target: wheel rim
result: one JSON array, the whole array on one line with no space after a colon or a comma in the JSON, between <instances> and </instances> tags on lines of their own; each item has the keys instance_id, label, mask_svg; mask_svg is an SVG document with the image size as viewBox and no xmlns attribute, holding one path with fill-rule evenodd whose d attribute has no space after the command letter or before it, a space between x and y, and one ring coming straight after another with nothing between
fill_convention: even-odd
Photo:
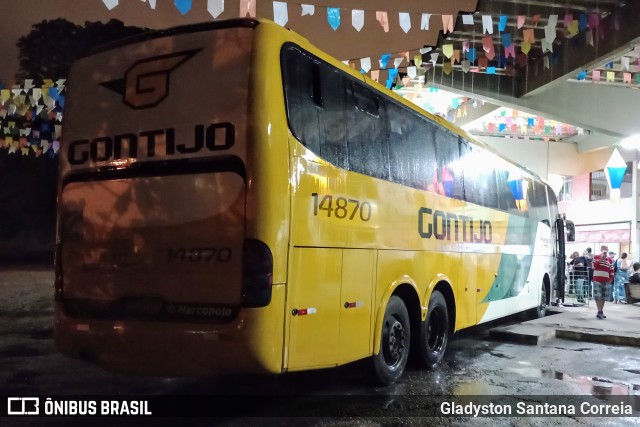
<instances>
[{"instance_id":1,"label":"wheel rim","mask_svg":"<svg viewBox=\"0 0 640 427\"><path fill-rule=\"evenodd\" d=\"M446 333L447 329L446 320L442 308L436 306L429 317L428 326L428 348L432 353L437 354L443 350L446 338Z\"/></svg>"},{"instance_id":2,"label":"wheel rim","mask_svg":"<svg viewBox=\"0 0 640 427\"><path fill-rule=\"evenodd\" d=\"M403 358L406 348L405 328L399 320L392 318L385 322L383 352L385 362L392 370L398 368Z\"/></svg>"},{"instance_id":3,"label":"wheel rim","mask_svg":"<svg viewBox=\"0 0 640 427\"><path fill-rule=\"evenodd\" d=\"M546 290L544 286L542 286L541 293L541 297L539 307L539 313L543 313L545 311L546 307Z\"/></svg>"}]
</instances>

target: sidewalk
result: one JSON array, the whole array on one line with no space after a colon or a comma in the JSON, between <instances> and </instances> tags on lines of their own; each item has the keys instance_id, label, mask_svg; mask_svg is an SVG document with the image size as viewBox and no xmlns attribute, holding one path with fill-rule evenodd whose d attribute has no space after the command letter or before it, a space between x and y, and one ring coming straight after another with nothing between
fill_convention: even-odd
<instances>
[{"instance_id":1,"label":"sidewalk","mask_svg":"<svg viewBox=\"0 0 640 427\"><path fill-rule=\"evenodd\" d=\"M600 319L596 317L597 310L592 300L590 306L566 307L551 307L546 317L528 321L515 325L498 327L490 330L490 336L495 339L537 345L555 337L559 338L600 343L640 347L640 303L630 304L617 304L606 302L604 309L607 319Z\"/></svg>"}]
</instances>

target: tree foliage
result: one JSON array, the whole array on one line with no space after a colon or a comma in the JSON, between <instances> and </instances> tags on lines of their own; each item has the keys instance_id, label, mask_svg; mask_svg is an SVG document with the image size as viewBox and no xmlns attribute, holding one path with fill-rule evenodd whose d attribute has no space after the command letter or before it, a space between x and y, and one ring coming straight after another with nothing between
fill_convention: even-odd
<instances>
[{"instance_id":1,"label":"tree foliage","mask_svg":"<svg viewBox=\"0 0 640 427\"><path fill-rule=\"evenodd\" d=\"M125 26L122 21L112 19L106 23L98 22L85 22L84 26L75 24L62 18L51 20L45 20L32 26L32 31L26 36L21 37L17 43L19 50L19 69L16 79L54 79L67 78L71 64L76 60L98 46L140 33L148 29L132 26Z\"/></svg>"}]
</instances>

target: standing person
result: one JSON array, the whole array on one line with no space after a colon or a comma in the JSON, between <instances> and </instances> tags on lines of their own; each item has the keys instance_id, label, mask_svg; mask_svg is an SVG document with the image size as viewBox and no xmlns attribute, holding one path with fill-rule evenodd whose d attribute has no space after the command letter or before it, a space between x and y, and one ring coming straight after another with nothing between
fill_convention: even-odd
<instances>
[{"instance_id":1,"label":"standing person","mask_svg":"<svg viewBox=\"0 0 640 427\"><path fill-rule=\"evenodd\" d=\"M614 251L609 251L608 254L609 257L612 261L613 268L614 270L614 279L611 284L610 293L608 301L610 302L614 302L613 294L614 288L615 277L617 266L617 262L619 258L615 258L618 256L617 255Z\"/></svg>"},{"instance_id":2,"label":"standing person","mask_svg":"<svg viewBox=\"0 0 640 427\"><path fill-rule=\"evenodd\" d=\"M583 253L582 256L587 260L588 270L588 296L590 300L592 296L592 289L593 271L593 255L592 250L589 246Z\"/></svg>"},{"instance_id":3,"label":"standing person","mask_svg":"<svg viewBox=\"0 0 640 427\"><path fill-rule=\"evenodd\" d=\"M623 252L618 260L616 260L616 267L614 275L613 295L614 303L626 303L626 298L625 294L624 283L628 281L629 273L630 266L627 260L628 254Z\"/></svg>"},{"instance_id":4,"label":"standing person","mask_svg":"<svg viewBox=\"0 0 640 427\"><path fill-rule=\"evenodd\" d=\"M603 245L599 254L594 257L593 264L593 295L598 311L597 318L601 319L605 319L606 317L603 312L605 301L609 299L611 283L614 275L612 261L608 254L608 247Z\"/></svg>"},{"instance_id":5,"label":"standing person","mask_svg":"<svg viewBox=\"0 0 640 427\"><path fill-rule=\"evenodd\" d=\"M579 252L575 251L571 256L572 259L570 263L573 268L573 274L575 290L577 298L577 303L585 303L584 297L587 292L585 292L585 288L588 282L588 267L589 263L585 257L579 255Z\"/></svg>"}]
</instances>

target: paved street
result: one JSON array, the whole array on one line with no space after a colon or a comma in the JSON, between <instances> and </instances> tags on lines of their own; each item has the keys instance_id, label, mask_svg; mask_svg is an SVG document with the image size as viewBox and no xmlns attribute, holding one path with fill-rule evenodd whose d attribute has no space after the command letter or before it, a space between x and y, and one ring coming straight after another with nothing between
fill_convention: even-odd
<instances>
[{"instance_id":1,"label":"paved street","mask_svg":"<svg viewBox=\"0 0 640 427\"><path fill-rule=\"evenodd\" d=\"M633 396L637 405L640 398L640 348L599 344L553 338L537 346L502 342L491 339L486 327L469 330L454 337L443 365L432 372L410 368L401 381L391 387L372 387L364 380L360 364L329 370L286 375L274 378L246 377L202 379L140 378L112 374L87 363L65 358L57 353L53 344L51 327L53 275L50 269L22 269L0 271L0 395L94 395L164 396L189 395L238 406L224 417L190 420L193 425L278 425L289 424L312 425L581 425L640 425L638 418L583 418L576 416L553 418L474 418L470 416L444 417L439 409L445 396L499 396L527 402L543 402L546 395L554 395L558 401L615 402L618 396ZM68 418L3 420L2 425L69 425ZM262 397L269 407L265 418L264 408L247 403ZM76 425L87 425L87 418L75 418ZM162 420L162 425L174 422L183 426L186 421ZM122 417L112 423L121 426ZM302 418L297 415L309 415L315 418Z\"/></svg>"}]
</instances>

